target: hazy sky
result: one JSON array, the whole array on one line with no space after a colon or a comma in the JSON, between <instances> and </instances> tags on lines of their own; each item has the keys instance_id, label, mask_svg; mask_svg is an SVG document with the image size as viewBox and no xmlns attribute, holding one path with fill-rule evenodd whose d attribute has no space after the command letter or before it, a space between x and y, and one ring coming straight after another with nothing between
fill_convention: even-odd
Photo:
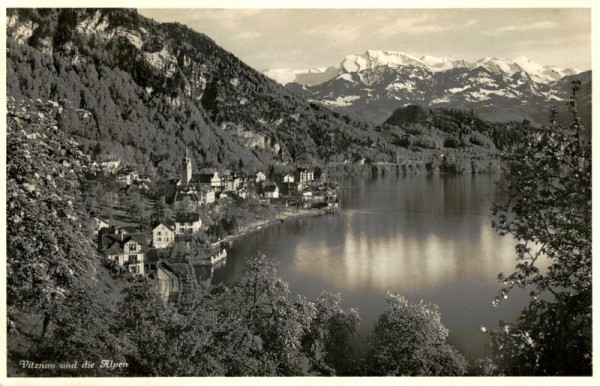
<instances>
[{"instance_id":1,"label":"hazy sky","mask_svg":"<svg viewBox=\"0 0 600 386\"><path fill-rule=\"evenodd\" d=\"M486 56L509 58L526 56L539 63L586 70L591 68L591 12L587 9L288 9L139 9L140 13L161 22L177 21L207 35L257 70L269 68L306 68L338 65L346 55L360 53L370 49L401 51L419 56L424 54L455 59L476 60Z\"/></svg>"}]
</instances>

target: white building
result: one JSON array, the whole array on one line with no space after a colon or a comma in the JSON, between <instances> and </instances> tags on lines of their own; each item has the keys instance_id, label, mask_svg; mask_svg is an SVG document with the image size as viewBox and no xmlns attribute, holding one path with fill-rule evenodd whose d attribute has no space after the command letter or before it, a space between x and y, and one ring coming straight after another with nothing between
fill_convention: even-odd
<instances>
[{"instance_id":1,"label":"white building","mask_svg":"<svg viewBox=\"0 0 600 386\"><path fill-rule=\"evenodd\" d=\"M116 171L120 166L121 163L120 160L106 160L108 161L104 161L100 162L100 164L101 168L112 173L116 172Z\"/></svg>"},{"instance_id":2,"label":"white building","mask_svg":"<svg viewBox=\"0 0 600 386\"><path fill-rule=\"evenodd\" d=\"M210 188L202 188L199 193L200 203L203 204L209 204L215 202L216 198L216 192L214 189Z\"/></svg>"},{"instance_id":3,"label":"white building","mask_svg":"<svg viewBox=\"0 0 600 386\"><path fill-rule=\"evenodd\" d=\"M175 222L175 233L179 235L180 234L192 234L197 232L201 229L202 222L198 213L185 213L177 216Z\"/></svg>"},{"instance_id":4,"label":"white building","mask_svg":"<svg viewBox=\"0 0 600 386\"><path fill-rule=\"evenodd\" d=\"M101 241L101 249L104 254L110 261L114 261L130 273L138 275L144 275L145 271L144 266L144 258L147 247L144 233L127 233L124 229L111 227L101 231L102 236Z\"/></svg>"},{"instance_id":5,"label":"white building","mask_svg":"<svg viewBox=\"0 0 600 386\"><path fill-rule=\"evenodd\" d=\"M95 216L90 219L91 224L94 234L98 234L98 233L101 229L109 227L109 221L99 216Z\"/></svg>"},{"instance_id":6,"label":"white building","mask_svg":"<svg viewBox=\"0 0 600 386\"><path fill-rule=\"evenodd\" d=\"M298 183L304 186L308 185L308 184L314 180L314 170L311 168L299 168L296 173Z\"/></svg>"},{"instance_id":7,"label":"white building","mask_svg":"<svg viewBox=\"0 0 600 386\"><path fill-rule=\"evenodd\" d=\"M152 244L155 248L160 249L165 248L173 244L175 237L175 226L172 224L165 223L161 223L155 227L152 232Z\"/></svg>"},{"instance_id":8,"label":"white building","mask_svg":"<svg viewBox=\"0 0 600 386\"><path fill-rule=\"evenodd\" d=\"M264 188L264 197L267 198L279 198L279 187L276 185L269 185Z\"/></svg>"},{"instance_id":9,"label":"white building","mask_svg":"<svg viewBox=\"0 0 600 386\"><path fill-rule=\"evenodd\" d=\"M266 180L266 174L264 172L260 171L256 173L255 178L255 182L261 182Z\"/></svg>"}]
</instances>

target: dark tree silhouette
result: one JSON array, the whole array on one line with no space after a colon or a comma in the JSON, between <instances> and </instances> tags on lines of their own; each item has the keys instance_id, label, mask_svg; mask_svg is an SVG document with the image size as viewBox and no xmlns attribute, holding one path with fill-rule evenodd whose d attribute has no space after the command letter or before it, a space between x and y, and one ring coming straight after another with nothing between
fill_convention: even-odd
<instances>
[{"instance_id":1,"label":"dark tree silhouette","mask_svg":"<svg viewBox=\"0 0 600 386\"><path fill-rule=\"evenodd\" d=\"M501 371L511 374L528 375L591 375L592 282L591 221L591 141L583 136L583 127L579 118L575 101L579 85L576 81L573 85L573 94L568 104L572 117L569 121L556 124L553 113L550 127L540 130L533 130L509 156L511 167L506 177L507 201L493 205L494 226L501 235L509 235L518 239L516 271L508 275L500 274L499 279L504 285L496 301L507 297L512 287L531 288L531 302L522 312L517 324L505 326L502 332L493 335L493 346Z\"/></svg>"}]
</instances>

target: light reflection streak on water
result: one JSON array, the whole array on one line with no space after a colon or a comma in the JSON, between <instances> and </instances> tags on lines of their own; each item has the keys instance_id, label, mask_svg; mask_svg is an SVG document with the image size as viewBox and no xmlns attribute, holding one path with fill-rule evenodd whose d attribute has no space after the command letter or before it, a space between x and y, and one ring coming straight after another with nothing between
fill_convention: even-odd
<instances>
[{"instance_id":1,"label":"light reflection streak on water","mask_svg":"<svg viewBox=\"0 0 600 386\"><path fill-rule=\"evenodd\" d=\"M493 178L488 176L430 177L418 176L402 178L358 179L342 181L343 211L338 215L303 219L272 227L237 242L224 267L215 272L214 279L232 282L242 269L245 259L259 250L279 260L279 275L289 283L291 291L315 299L322 291L341 292L346 307L359 307L362 319L362 335L368 334L385 304L384 299L388 291L405 295L412 301L422 300L439 304L444 324L451 329L450 340L473 360L483 351L483 338L479 330L480 325L497 326L499 319L512 320L527 298L518 294L497 310L490 305L500 286L495 277L501 272L511 272L515 265L514 240L508 237L500 238L490 226L488 195L498 198Z\"/></svg>"}]
</instances>

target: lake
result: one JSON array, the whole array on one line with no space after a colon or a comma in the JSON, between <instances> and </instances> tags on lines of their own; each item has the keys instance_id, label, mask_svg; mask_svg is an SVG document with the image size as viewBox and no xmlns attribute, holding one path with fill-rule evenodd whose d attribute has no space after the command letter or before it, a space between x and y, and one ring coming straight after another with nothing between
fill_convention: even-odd
<instances>
[{"instance_id":1,"label":"lake","mask_svg":"<svg viewBox=\"0 0 600 386\"><path fill-rule=\"evenodd\" d=\"M279 262L278 273L289 284L291 292L315 299L322 291L341 292L344 307L358 307L361 317L361 329L354 347L360 352L364 347L365 339L385 306L386 292L401 294L415 302L422 300L439 305L444 325L450 330L449 342L454 345L471 361L484 356L485 335L479 330L481 326L496 328L500 320L513 320L528 300L525 291L515 292L496 309L491 304L501 285L496 278L499 272L511 273L515 265L514 239L500 236L491 228L490 201L502 199L502 192L495 186L499 176L488 175L444 176L419 175L339 179L343 211L338 214L298 219L271 226L237 240L224 266L213 270L212 283L223 282L229 284L235 281L243 270L245 259L260 252L273 257Z\"/></svg>"}]
</instances>

